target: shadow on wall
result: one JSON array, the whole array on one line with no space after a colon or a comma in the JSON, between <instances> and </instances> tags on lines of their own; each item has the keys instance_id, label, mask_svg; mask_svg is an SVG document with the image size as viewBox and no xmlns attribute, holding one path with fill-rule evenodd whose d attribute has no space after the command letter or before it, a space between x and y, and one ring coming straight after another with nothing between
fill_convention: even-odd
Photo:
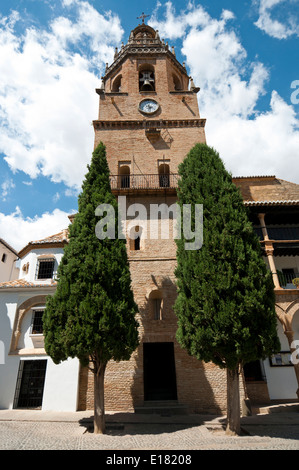
<instances>
[{"instance_id":1,"label":"shadow on wall","mask_svg":"<svg viewBox=\"0 0 299 470\"><path fill-rule=\"evenodd\" d=\"M12 326L12 321L10 320L10 316L12 317L15 310L17 301L13 302L11 298L3 293L0 297L0 409L7 409L12 407L14 396L18 367L19 358L7 355L9 354L13 331Z\"/></svg>"},{"instance_id":2,"label":"shadow on wall","mask_svg":"<svg viewBox=\"0 0 299 470\"><path fill-rule=\"evenodd\" d=\"M108 414L112 411L127 412L131 413L138 408L138 413L144 411L139 409L145 406L153 406L159 402L176 405L172 412L181 412L183 407L186 412L222 415L225 411L226 403L226 372L211 364L206 364L188 355L186 351L181 348L176 339L177 323L177 318L173 311L173 307L176 297L176 286L170 277L152 276L151 281L140 288L141 293L147 291L147 295L141 299L136 300L139 305L139 313L138 317L140 337L140 344L129 361L116 362L111 360L107 367L105 377L105 407ZM93 410L93 374L86 368L80 368L80 378L78 411Z\"/></svg>"},{"instance_id":3,"label":"shadow on wall","mask_svg":"<svg viewBox=\"0 0 299 470\"><path fill-rule=\"evenodd\" d=\"M160 401L172 400L185 407L190 413L205 413L222 414L226 407L226 372L211 364L206 364L188 355L186 351L182 349L176 339L177 323L177 318L173 310L173 306L176 298L176 284L168 277L158 278L152 275L152 289L145 299L143 305L139 305L140 338L141 342L133 358L135 364L131 392L134 408L152 405Z\"/></svg>"}]
</instances>

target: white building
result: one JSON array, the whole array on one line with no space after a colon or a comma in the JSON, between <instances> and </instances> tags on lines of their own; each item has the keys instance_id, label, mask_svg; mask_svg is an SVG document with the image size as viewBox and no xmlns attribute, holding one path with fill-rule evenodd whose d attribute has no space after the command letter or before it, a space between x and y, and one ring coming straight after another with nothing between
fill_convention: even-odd
<instances>
[{"instance_id":1,"label":"white building","mask_svg":"<svg viewBox=\"0 0 299 470\"><path fill-rule=\"evenodd\" d=\"M0 283L0 409L25 408L40 408L44 410L73 411L77 410L78 377L79 363L76 359L63 362L59 365L55 365L49 356L45 352L42 325L42 316L47 296L53 294L56 287L55 274L63 253L63 247L67 241L66 230L58 234L43 240L31 242L18 254L20 258L20 274L19 279Z\"/></svg>"},{"instance_id":2,"label":"white building","mask_svg":"<svg viewBox=\"0 0 299 470\"><path fill-rule=\"evenodd\" d=\"M18 259L18 255L16 251L4 240L0 237L0 282L9 281L19 278L19 270L16 264Z\"/></svg>"}]
</instances>

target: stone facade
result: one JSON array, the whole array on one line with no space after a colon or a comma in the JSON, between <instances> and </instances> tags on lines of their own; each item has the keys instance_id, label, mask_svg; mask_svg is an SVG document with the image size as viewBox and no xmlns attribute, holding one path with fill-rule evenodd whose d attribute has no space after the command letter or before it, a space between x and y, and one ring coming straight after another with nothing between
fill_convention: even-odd
<instances>
[{"instance_id":1,"label":"stone facade","mask_svg":"<svg viewBox=\"0 0 299 470\"><path fill-rule=\"evenodd\" d=\"M161 401L184 406L191 412L214 413L226 413L226 372L210 363L206 364L189 356L176 341L177 320L173 310L176 297L175 275L176 259L176 246L173 233L175 216L167 210L176 202L176 190L178 183L178 166L195 143L205 142L205 120L200 117L197 101L198 89L170 49L153 29L143 24L133 30L127 44L117 51L112 65L107 67L101 88L97 89L100 103L98 119L94 121L95 147L101 141L106 145L112 191L125 205L127 216L127 246L134 296L139 308L138 315L140 344L129 361L119 362L109 361L105 377L105 410L118 411L132 411ZM79 367L79 360L69 360L57 366L47 356L41 344L44 336L32 334L33 309L44 309L46 295L54 293L56 288L56 271L68 239L68 231L64 229L61 233L29 243L17 254L20 261L20 273L14 278L0 283L0 329L4 338L0 342L0 363L4 361L0 378L0 408L18 407L19 386L25 362L47 361L47 377L43 394L39 397L42 410L93 410L93 374L86 368ZM272 400L297 400L299 395L299 364L288 364L288 355L296 353L296 341L299 345L299 291L292 283L293 277L299 277L299 185L270 176L234 177L234 182L240 189L252 223L259 237L265 261L273 276L276 298L277 328L281 344L281 355L251 364L240 382L241 397L247 396L255 403L268 403ZM51 260L52 271L45 280L39 273L39 264ZM145 100L151 100L153 108L143 107ZM140 207L139 218L134 220ZM151 232L153 224L157 232Z\"/></svg>"},{"instance_id":2,"label":"stone facade","mask_svg":"<svg viewBox=\"0 0 299 470\"><path fill-rule=\"evenodd\" d=\"M108 364L105 380L105 409L131 411L145 403L148 395L156 400L170 397L156 383L157 391L146 385L146 372L148 357L161 347L162 354L157 358L157 369L164 367L166 372L169 367L174 366L175 373L172 399L186 406L192 411L215 412L226 410L226 374L211 364L205 364L189 356L179 345L176 340L177 320L173 310L176 294L174 270L176 265L176 246L173 236L173 221L171 217L165 221L169 227L170 239L164 239L161 231L154 240L150 235L150 212L152 205L166 204L169 208L176 200L175 192L168 183L162 189L157 178L161 164L166 166L169 177L177 174L179 165L192 147L199 142L205 142L204 121L200 116L197 99L198 90L190 80L185 69L176 59L174 55L149 26L141 25L132 32L129 42L116 56L115 63L107 68L102 87L98 92L100 97L99 118L94 123L96 147L101 142L105 143L111 175L115 176L115 195L126 195L127 210L133 204L142 204L146 209L148 215L137 223L142 229L140 249L135 250L131 242L127 243L134 297L140 309L137 318L139 325L140 344L128 362L116 363L112 361ZM79 409L93 408L93 375L81 369ZM139 106L143 99L154 99L160 107L154 114L147 114L140 111ZM144 71L151 71L152 89L140 89L140 80ZM129 167L130 182L122 189L119 178L123 166ZM147 178L149 182L147 189L143 183ZM173 349L173 356L168 352L169 346ZM162 223L155 220L158 225Z\"/></svg>"},{"instance_id":3,"label":"stone facade","mask_svg":"<svg viewBox=\"0 0 299 470\"><path fill-rule=\"evenodd\" d=\"M173 400L187 407L191 412L226 412L226 373L212 364L205 364L189 356L176 341L177 320L173 310L176 294L175 280L176 246L173 236L173 218L167 214L167 221L170 236L165 238L158 217L153 217L160 228L156 239L151 236L149 222L154 222L150 212L153 205L166 205L170 207L176 200L178 166L196 143L205 143L205 120L200 117L197 98L198 90L182 65L178 62L175 55L153 29L143 23L132 31L128 43L115 53L115 59L111 67L107 65L101 88L97 90L99 97L99 118L94 121L95 147L101 142L105 143L111 176L111 187L116 196L126 196L126 212L136 204L142 204L146 211L135 224L140 236L137 249L134 240L130 239L134 223L127 232L129 257L133 292L140 311L137 316L139 323L140 345L128 362L110 362L107 367L105 383L105 397L106 409L127 411L135 409L156 400ZM288 348L295 337L291 325L293 317L298 310L298 292L293 290L287 294L279 284L275 256L282 254L266 233L264 215L272 224L286 223L280 218L281 207L290 206L293 212L283 208L292 224L298 213L299 195L298 185L278 179L274 176L234 178L250 211L253 225L263 232L261 242L269 268L272 272L276 290L278 318L287 337ZM259 366L267 372L252 373L240 383L241 397L246 395L257 403L268 403L276 392L278 377L277 370L269 368L267 360ZM83 368L80 374L79 410L93 409L93 375ZM280 395L294 397L295 375L299 381L298 365L291 369L278 372L290 378L293 385ZM150 100L154 107L152 111L143 109L144 100ZM298 261L296 248L288 253ZM271 394L266 379L266 374L269 379ZM291 308L292 317L287 311Z\"/></svg>"}]
</instances>

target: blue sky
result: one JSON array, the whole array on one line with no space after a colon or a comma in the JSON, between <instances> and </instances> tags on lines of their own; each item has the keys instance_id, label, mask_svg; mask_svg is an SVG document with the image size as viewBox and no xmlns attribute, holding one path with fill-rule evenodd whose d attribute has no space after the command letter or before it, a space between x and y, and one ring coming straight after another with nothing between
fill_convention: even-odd
<instances>
[{"instance_id":1,"label":"blue sky","mask_svg":"<svg viewBox=\"0 0 299 470\"><path fill-rule=\"evenodd\" d=\"M206 133L208 144L218 150L227 168L234 176L270 174L299 184L299 0L213 0L133 1L127 2L112 0L1 0L0 7L0 236L18 250L31 240L56 233L68 225L67 215L77 210L77 197L93 148L93 129L91 123L98 115L98 97L95 93L107 62L112 63L114 49L127 41L130 31L141 21L136 18L144 11L149 17L145 20L159 31L160 36L174 46L178 60L185 61L190 74L201 90L198 96L201 116L207 119Z\"/></svg>"}]
</instances>

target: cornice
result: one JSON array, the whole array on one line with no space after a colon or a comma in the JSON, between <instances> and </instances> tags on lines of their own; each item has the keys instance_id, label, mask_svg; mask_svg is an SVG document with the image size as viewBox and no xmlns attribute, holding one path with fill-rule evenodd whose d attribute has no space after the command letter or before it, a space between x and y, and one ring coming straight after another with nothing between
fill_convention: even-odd
<instances>
[{"instance_id":1,"label":"cornice","mask_svg":"<svg viewBox=\"0 0 299 470\"><path fill-rule=\"evenodd\" d=\"M205 127L206 119L202 119L192 119L154 120L119 120L115 121L109 120L94 120L93 125L95 130L104 129L150 129L175 128L198 127Z\"/></svg>"}]
</instances>

